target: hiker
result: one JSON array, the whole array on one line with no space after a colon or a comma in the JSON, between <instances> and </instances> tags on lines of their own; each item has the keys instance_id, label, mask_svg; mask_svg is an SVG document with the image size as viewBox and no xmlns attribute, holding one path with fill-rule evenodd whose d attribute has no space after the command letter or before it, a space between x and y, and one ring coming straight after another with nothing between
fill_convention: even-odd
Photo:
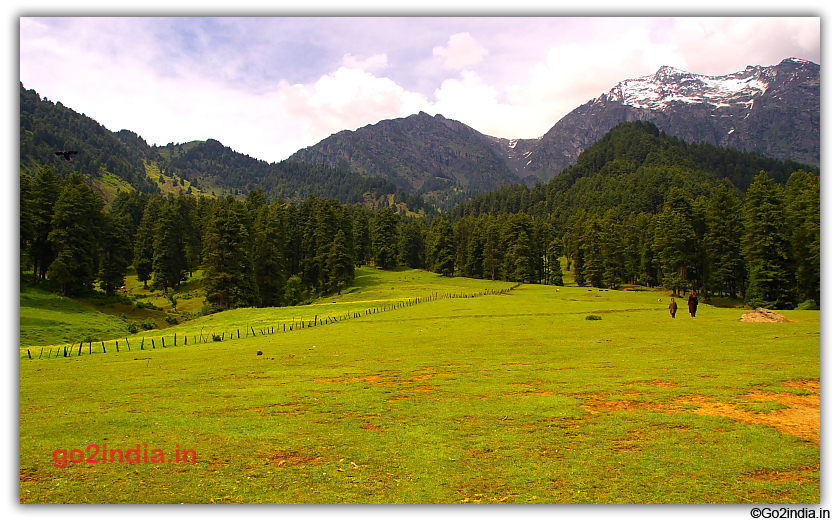
<instances>
[{"instance_id":1,"label":"hiker","mask_svg":"<svg viewBox=\"0 0 840 521\"><path fill-rule=\"evenodd\" d=\"M696 312L699 301L698 297L697 297L695 292L692 292L691 296L689 296L688 301L688 308L690 313L692 317L696 317Z\"/></svg>"},{"instance_id":2,"label":"hiker","mask_svg":"<svg viewBox=\"0 0 840 521\"><path fill-rule=\"evenodd\" d=\"M677 304L672 296L671 301L669 307L669 311L673 319L674 318L678 308Z\"/></svg>"}]
</instances>

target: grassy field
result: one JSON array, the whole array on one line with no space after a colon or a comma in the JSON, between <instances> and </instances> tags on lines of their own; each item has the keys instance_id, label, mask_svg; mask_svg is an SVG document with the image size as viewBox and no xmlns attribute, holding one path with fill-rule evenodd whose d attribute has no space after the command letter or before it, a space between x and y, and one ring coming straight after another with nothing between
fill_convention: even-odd
<instances>
[{"instance_id":1,"label":"grassy field","mask_svg":"<svg viewBox=\"0 0 840 521\"><path fill-rule=\"evenodd\" d=\"M792 323L739 323L742 309L701 306L695 319L682 310L671 320L665 293L524 285L498 295L483 292L510 288L510 283L443 277L418 271L381 272L366 268L358 272L357 285L342 295L304 307L240 310L208 316L165 330L167 347L139 350L139 338L129 338L133 350L97 349L66 357L29 360L24 347L20 359L20 499L22 503L735 503L820 503L820 311L785 311ZM112 450L147 452L147 462L102 461L101 448ZM338 318L338 322L280 332L281 326L315 319ZM195 334L227 333L223 342L194 343ZM253 327L257 335L231 341L230 334ZM168 342L178 331L190 344ZM75 460L92 457L96 462L68 462L73 449ZM169 462L186 451L188 462Z\"/></svg>"}]
</instances>

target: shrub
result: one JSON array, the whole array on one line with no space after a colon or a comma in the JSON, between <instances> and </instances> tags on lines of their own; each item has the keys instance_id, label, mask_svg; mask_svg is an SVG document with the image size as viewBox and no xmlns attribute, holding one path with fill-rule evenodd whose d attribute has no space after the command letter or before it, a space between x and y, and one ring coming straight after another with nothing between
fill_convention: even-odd
<instances>
[{"instance_id":1,"label":"shrub","mask_svg":"<svg viewBox=\"0 0 840 521\"><path fill-rule=\"evenodd\" d=\"M597 315L587 315L585 318L585 320L602 320L602 317Z\"/></svg>"},{"instance_id":2,"label":"shrub","mask_svg":"<svg viewBox=\"0 0 840 521\"><path fill-rule=\"evenodd\" d=\"M159 311L163 311L163 309L149 302L136 301L134 304L135 308L144 309L154 310Z\"/></svg>"},{"instance_id":3,"label":"shrub","mask_svg":"<svg viewBox=\"0 0 840 521\"><path fill-rule=\"evenodd\" d=\"M140 323L140 327L145 330L157 329L157 325L153 318L149 318Z\"/></svg>"}]
</instances>

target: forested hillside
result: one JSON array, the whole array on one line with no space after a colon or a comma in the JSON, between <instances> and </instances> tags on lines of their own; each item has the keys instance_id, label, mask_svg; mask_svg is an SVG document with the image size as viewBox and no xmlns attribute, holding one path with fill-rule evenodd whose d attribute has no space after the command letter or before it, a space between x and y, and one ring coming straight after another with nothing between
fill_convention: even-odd
<instances>
[{"instance_id":1,"label":"forested hillside","mask_svg":"<svg viewBox=\"0 0 840 521\"><path fill-rule=\"evenodd\" d=\"M163 158L161 164L168 173L177 175L200 186L211 187L224 187L217 192L227 191L244 195L260 187L268 200L283 199L300 203L312 195L323 198L333 198L344 204L363 203L367 198L377 200L381 196L401 192L395 185L381 178L363 176L343 169L327 166L288 161L269 163L236 152L215 140L191 143L188 147L178 144L170 144L158 148ZM411 210L418 210L424 207L423 198L406 196L403 200Z\"/></svg>"},{"instance_id":2,"label":"forested hillside","mask_svg":"<svg viewBox=\"0 0 840 521\"><path fill-rule=\"evenodd\" d=\"M122 139L95 121L66 107L59 102L54 103L39 96L34 90L25 90L21 83L20 91L20 170L33 175L41 166L50 166L59 174L64 176L76 171L93 178L101 178L105 171L115 175L141 191L151 192L157 189L146 177L144 161L156 159L153 150L137 134L130 133ZM67 159L56 152L78 152Z\"/></svg>"},{"instance_id":3,"label":"forested hillside","mask_svg":"<svg viewBox=\"0 0 840 521\"><path fill-rule=\"evenodd\" d=\"M26 90L20 85L20 171L33 177L42 167L49 166L62 178L76 171L99 187L104 177L111 175L124 181L123 187L147 193L161 193L161 184L157 182L159 175L165 175L172 185L167 191L192 194L192 187L199 188L201 192L221 197L230 194L242 199L253 189L261 188L268 200L281 199L300 203L312 195L324 198L333 198L342 203L366 203L372 206L401 203L410 211L431 210L438 200L433 198L431 204L418 195L407 194L385 179L360 175L340 168L287 161L271 164L234 151L215 140L152 147L134 132L127 130L112 132L85 115L40 97L34 90ZM100 190L108 204L120 190ZM77 152L66 158L56 152Z\"/></svg>"},{"instance_id":4,"label":"forested hillside","mask_svg":"<svg viewBox=\"0 0 840 521\"><path fill-rule=\"evenodd\" d=\"M440 274L544 284L563 284L563 271L573 270L577 285L614 288L629 285L664 287L676 293L695 290L707 298L716 295L744 298L750 305L785 309L807 302L820 305L820 174L797 165L705 145L691 145L660 132L650 123L623 123L581 155L579 163L563 172L546 185L510 186L476 197L447 214L406 215L389 203L376 210L365 204L341 204L339 197L270 198L258 187L242 197L215 198L121 192L109 207L79 172L63 177L50 167L42 167L34 178L21 171L21 270L32 270L34 283L53 285L64 295L83 295L96 284L110 294L122 285L128 266L133 264L141 281L165 291L180 285L192 271L203 269L208 308L291 305L339 291L353 280L355 265L424 268ZM168 161L189 177L190 165L201 164L206 171L228 176L247 171L248 160L216 143L192 146L182 156L170 150ZM274 183L325 183L344 174L307 164L264 165L261 180L271 191ZM350 181L340 197L344 198L362 189Z\"/></svg>"},{"instance_id":5,"label":"forested hillside","mask_svg":"<svg viewBox=\"0 0 840 521\"><path fill-rule=\"evenodd\" d=\"M577 164L565 170L546 185L507 187L472 199L451 212L456 232L456 269L464 275L534 282L559 281L559 269L573 270L577 284L616 288L624 284L662 285L676 292L695 290L707 296L714 294L745 297L754 305L786 308L807 300L819 303L819 266L820 190L819 171L797 163L776 161L752 154L706 145L690 144L659 132L652 123L632 122L618 126L581 155ZM568 259L564 268L558 261L560 254Z\"/></svg>"}]
</instances>

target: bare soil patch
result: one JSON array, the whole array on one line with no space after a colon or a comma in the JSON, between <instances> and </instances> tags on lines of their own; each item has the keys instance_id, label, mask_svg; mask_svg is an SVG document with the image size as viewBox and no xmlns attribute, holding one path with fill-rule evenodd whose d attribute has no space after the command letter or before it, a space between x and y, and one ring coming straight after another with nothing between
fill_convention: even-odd
<instances>
[{"instance_id":1,"label":"bare soil patch","mask_svg":"<svg viewBox=\"0 0 840 521\"><path fill-rule=\"evenodd\" d=\"M784 387L809 391L810 394L803 395L790 392L769 392L761 390L754 390L742 396L748 403L777 402L788 408L763 412L758 412L746 410L736 404L715 401L711 397L700 395L689 395L672 403L648 402L636 400L620 399L616 400L605 399L600 395L579 393L574 396L585 396L585 403L580 407L594 415L607 412L645 410L673 414L686 412L685 406L696 407L692 412L697 414L728 417L740 422L773 427L784 433L820 443L820 380L798 380L783 382ZM677 385L670 382L636 382L666 387ZM626 393L625 398L636 396L636 392Z\"/></svg>"},{"instance_id":2,"label":"bare soil patch","mask_svg":"<svg viewBox=\"0 0 840 521\"><path fill-rule=\"evenodd\" d=\"M277 466L299 466L325 464L327 463L322 456L319 456L303 454L293 451L275 451L265 456L264 458L272 462Z\"/></svg>"},{"instance_id":3,"label":"bare soil patch","mask_svg":"<svg viewBox=\"0 0 840 521\"><path fill-rule=\"evenodd\" d=\"M598 414L607 412L645 410L670 413L675 413L680 412L684 410L672 404L653 402L647 402L635 400L608 400L592 397L587 400L581 407L592 414Z\"/></svg>"},{"instance_id":4,"label":"bare soil patch","mask_svg":"<svg viewBox=\"0 0 840 521\"><path fill-rule=\"evenodd\" d=\"M418 382L427 381L434 377L440 377L455 374L452 372L444 372L442 373L426 373L413 376L406 380L393 376L378 374L355 377L344 377L318 378L314 379L315 382L324 383L349 383L364 382L371 385L385 385L389 386L398 385L409 385Z\"/></svg>"},{"instance_id":5,"label":"bare soil patch","mask_svg":"<svg viewBox=\"0 0 840 521\"><path fill-rule=\"evenodd\" d=\"M784 483L791 482L810 482L815 479L804 474L811 474L820 470L819 465L815 466L803 466L791 471L758 470L743 475L748 480L767 482L780 482Z\"/></svg>"},{"instance_id":6,"label":"bare soil patch","mask_svg":"<svg viewBox=\"0 0 840 521\"><path fill-rule=\"evenodd\" d=\"M811 390L813 394L801 395L790 393L771 393L758 390L746 394L745 398L752 402L773 401L787 406L789 408L762 413L746 411L728 403L716 402L708 397L697 395L688 397L678 402L683 404L697 406L693 412L703 415L725 416L744 423L771 426L786 434L808 439L820 444L820 405L819 380L785 382L788 387Z\"/></svg>"}]
</instances>

